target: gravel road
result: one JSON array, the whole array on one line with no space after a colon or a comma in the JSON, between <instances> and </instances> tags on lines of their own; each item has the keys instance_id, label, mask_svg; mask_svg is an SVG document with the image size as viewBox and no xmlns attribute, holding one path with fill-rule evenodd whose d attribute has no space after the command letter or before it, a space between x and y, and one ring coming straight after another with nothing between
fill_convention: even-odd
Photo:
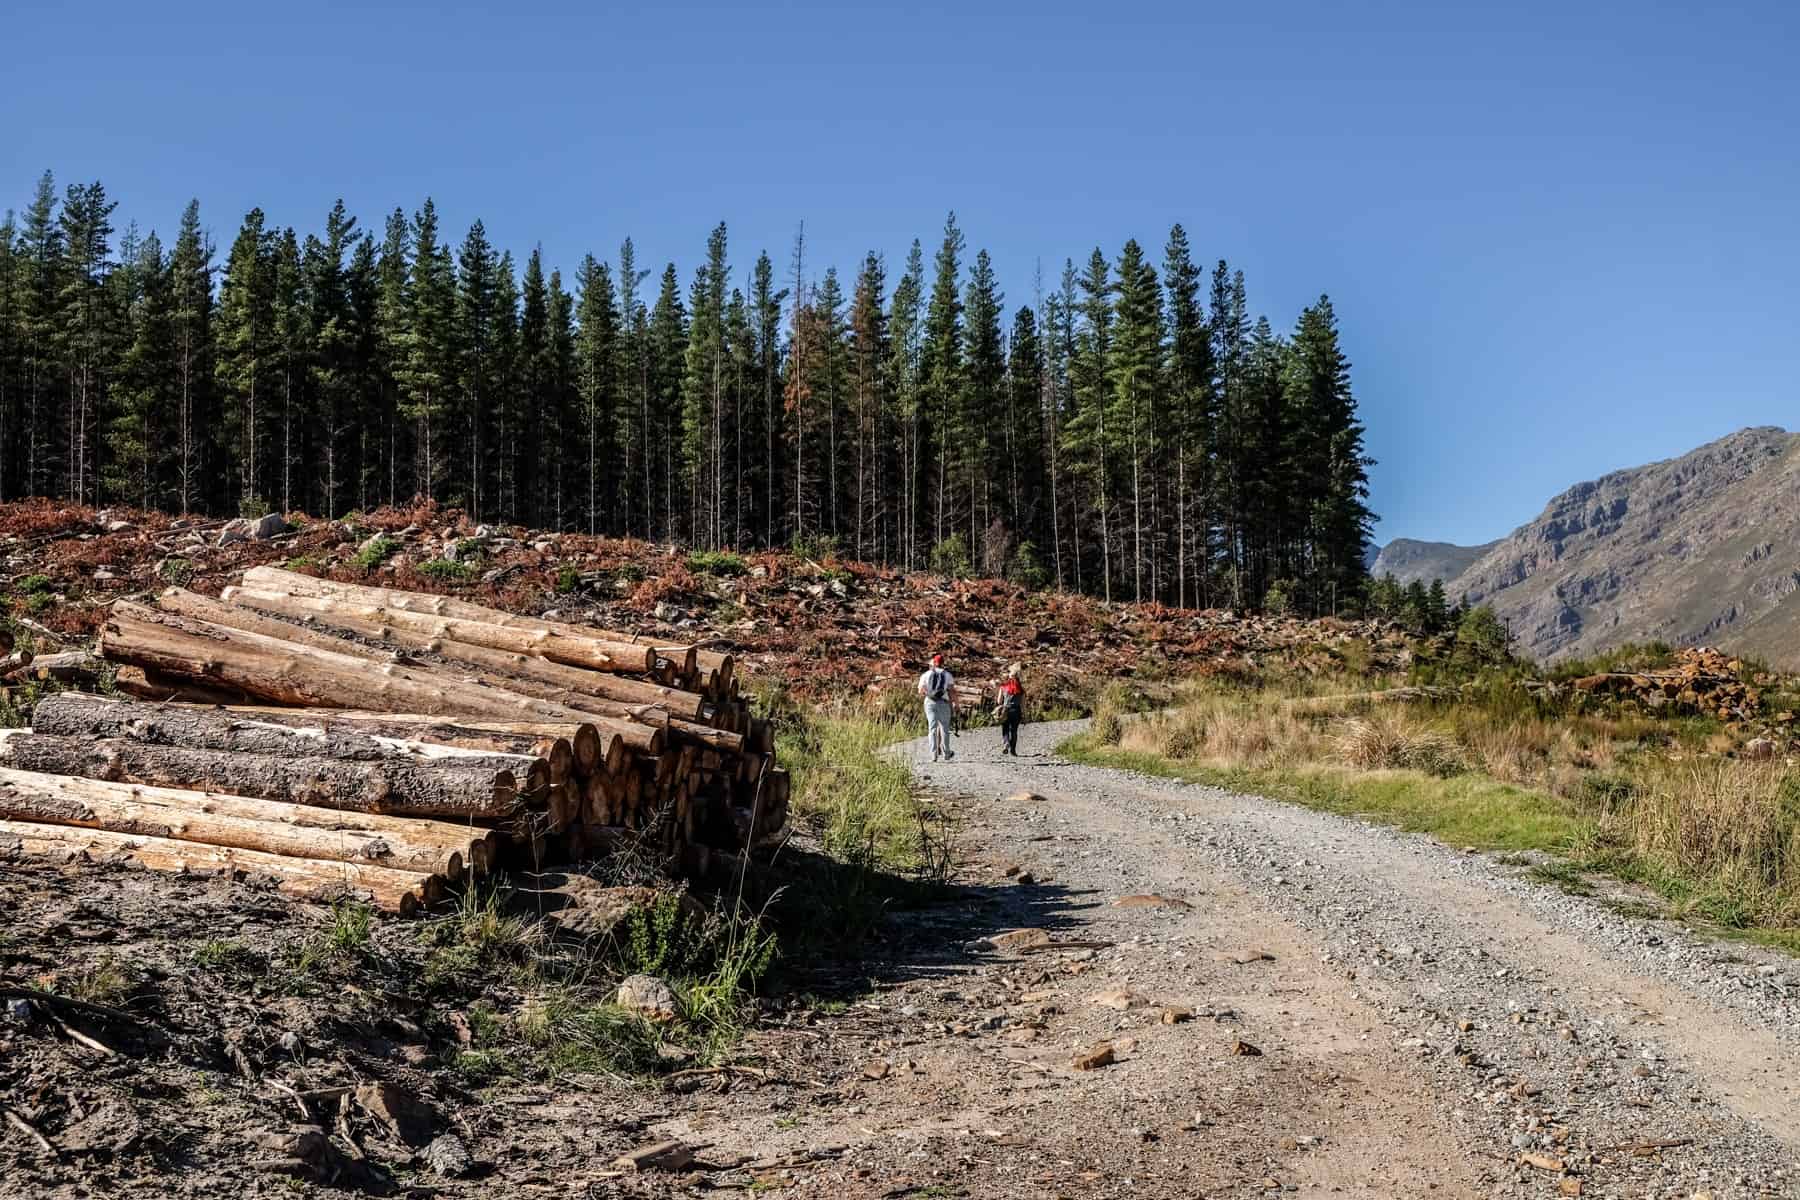
<instances>
[{"instance_id":1,"label":"gravel road","mask_svg":"<svg viewBox=\"0 0 1800 1200\"><path fill-rule=\"evenodd\" d=\"M922 741L902 748L931 788L972 798L968 844L994 866L1081 898L1053 936L1119 940L1094 960L1105 973L1159 1003L1186 996L1199 1009L1235 1008L1245 1038L1315 1081L1323 1071L1385 1081L1381 1103L1348 1104L1328 1135L1308 1135L1265 1104L1246 1109L1269 1128L1270 1166L1245 1166L1236 1185L1396 1194L1555 1195L1659 1197L1800 1195L1800 962L1752 946L1720 942L1534 881L1521 867L1378 826L1240 794L1064 762L1052 750L1078 723L1027 725L1018 759L1001 757L995 729L961 734L954 762L933 764ZM1167 1038L1186 1024L1156 1031L1151 1078L1183 1074L1182 1045ZM1192 907L1115 904L1126 894L1175 898ZM1196 1092L1218 1102L1210 1071ZM1155 1125L1167 1111L1123 1118ZM1075 1076L1090 1081L1133 1063ZM1280 1092L1267 1077L1249 1090ZM1080 1101L1063 1119L1084 1121ZM1216 1056L1215 1037L1195 1054ZM1008 797L1023 789L1041 801Z\"/></svg>"}]
</instances>

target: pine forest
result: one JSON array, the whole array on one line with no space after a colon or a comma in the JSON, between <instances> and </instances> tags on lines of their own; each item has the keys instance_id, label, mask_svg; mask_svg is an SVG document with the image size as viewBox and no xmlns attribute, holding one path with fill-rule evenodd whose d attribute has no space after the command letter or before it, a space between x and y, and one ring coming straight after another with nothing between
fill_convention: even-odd
<instances>
[{"instance_id":1,"label":"pine forest","mask_svg":"<svg viewBox=\"0 0 1800 1200\"><path fill-rule=\"evenodd\" d=\"M33 495L219 516L279 509L328 516L429 498L485 521L668 541L705 549L790 545L906 567L992 575L1124 600L1330 612L1364 593L1370 525L1365 438L1331 302L1323 295L1283 331L1250 311L1243 274L1221 259L1207 272L1178 224L1157 253L1134 240L1067 258L1009 305L988 252L969 247L953 213L933 245L916 241L898 265L872 252L846 272L810 260L802 226L780 268L767 252L734 259L725 223L713 228L691 273L649 261L631 241L563 269L495 246L478 220L457 241L429 199L368 229L339 202L313 233L275 227L256 209L216 242L194 201L180 215L171 242L124 219L100 182L58 186L46 172L26 205L0 221L0 500Z\"/></svg>"}]
</instances>

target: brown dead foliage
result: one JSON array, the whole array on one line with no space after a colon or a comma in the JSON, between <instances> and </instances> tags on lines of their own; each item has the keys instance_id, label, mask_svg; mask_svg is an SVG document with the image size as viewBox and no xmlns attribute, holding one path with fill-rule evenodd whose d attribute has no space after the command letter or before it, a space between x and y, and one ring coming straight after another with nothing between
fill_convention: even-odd
<instances>
[{"instance_id":1,"label":"brown dead foliage","mask_svg":"<svg viewBox=\"0 0 1800 1200\"><path fill-rule=\"evenodd\" d=\"M1099 601L1086 596L1031 591L997 579L958 580L832 557L820 561L780 551L745 551L743 573L716 575L690 569L686 550L642 541L477 524L461 511L423 502L335 520L287 514L294 529L271 540L218 543L223 521L89 508L39 500L0 505L0 551L10 578L42 573L65 599L37 616L42 625L77 638L96 630L103 606L119 596L152 594L173 583L213 595L251 566L274 563L339 579L461 596L526 614L547 611L658 641L709 641L737 652L748 673L784 683L797 700L844 698L907 688L932 653L943 652L958 675L970 683L996 679L1010 662L1023 662L1034 712L1048 705L1082 706L1102 681L1129 674L1149 681L1199 673L1250 674L1275 666L1313 673L1334 669L1339 648L1354 640L1371 645L1376 668L1402 666L1410 652L1404 637L1384 625L1261 617ZM369 570L354 563L360 546L379 532L399 543L389 559ZM422 565L448 558L468 564L466 576Z\"/></svg>"}]
</instances>

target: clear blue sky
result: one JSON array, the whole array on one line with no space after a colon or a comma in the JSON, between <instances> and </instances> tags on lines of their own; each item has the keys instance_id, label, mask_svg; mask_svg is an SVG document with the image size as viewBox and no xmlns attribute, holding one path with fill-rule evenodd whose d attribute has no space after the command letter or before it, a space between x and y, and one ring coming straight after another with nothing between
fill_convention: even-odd
<instances>
[{"instance_id":1,"label":"clear blue sky","mask_svg":"<svg viewBox=\"0 0 1800 1200\"><path fill-rule=\"evenodd\" d=\"M168 234L191 195L223 248L252 204L280 223L315 229L336 196L377 230L386 210L434 195L454 239L479 215L496 241L522 255L535 243L568 273L585 250L610 258L626 234L654 261L676 260L686 281L712 224L726 219L740 271L765 247L784 269L795 226L805 220L813 263L850 271L867 248L885 252L893 276L912 236L932 244L952 207L974 248L993 252L1010 302L1030 302L1034 268L1136 237L1156 251L1178 219L1205 261L1224 256L1247 272L1253 304L1282 328L1322 290L1335 300L1370 435L1380 534L1483 541L1530 517L1555 490L1608 469L1674 454L1748 423L1800 424L1800 336L1796 336L1800 198L1800 19L1791 5L1329 3L832 5L511 3L502 5L146 4L102 0L61 13L37 4L9 13L0 114L1 206L23 207L38 171L105 182L127 217Z\"/></svg>"}]
</instances>

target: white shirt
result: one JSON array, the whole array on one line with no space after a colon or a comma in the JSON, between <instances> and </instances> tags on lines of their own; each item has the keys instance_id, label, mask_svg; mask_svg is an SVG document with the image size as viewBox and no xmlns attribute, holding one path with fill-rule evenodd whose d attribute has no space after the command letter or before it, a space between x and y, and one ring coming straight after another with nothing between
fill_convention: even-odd
<instances>
[{"instance_id":1,"label":"white shirt","mask_svg":"<svg viewBox=\"0 0 1800 1200\"><path fill-rule=\"evenodd\" d=\"M953 701L954 676L946 668L934 668L927 669L920 677L918 683L918 689L921 695L929 699L934 689L932 678L934 674L941 674L943 681L943 690L945 697L945 702Z\"/></svg>"}]
</instances>

